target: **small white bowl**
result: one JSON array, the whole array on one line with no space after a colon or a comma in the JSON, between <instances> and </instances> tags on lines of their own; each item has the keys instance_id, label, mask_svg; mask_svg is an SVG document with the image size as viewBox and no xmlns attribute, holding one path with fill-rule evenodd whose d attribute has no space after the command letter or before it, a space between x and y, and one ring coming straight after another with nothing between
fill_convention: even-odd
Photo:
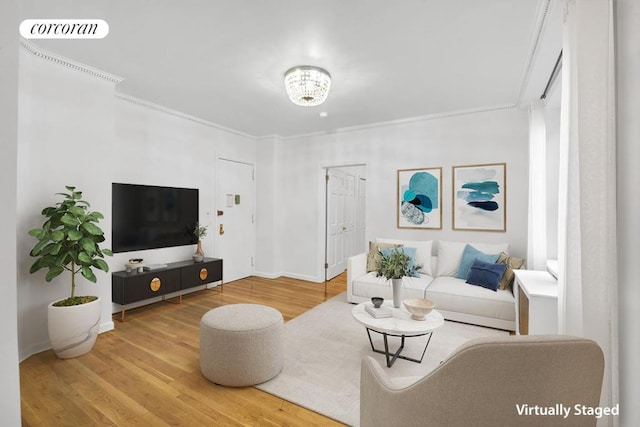
<instances>
[{"instance_id":1,"label":"small white bowl","mask_svg":"<svg viewBox=\"0 0 640 427\"><path fill-rule=\"evenodd\" d=\"M406 299L402 302L411 315L411 318L415 320L425 320L426 316L435 308L435 304L431 300L425 299Z\"/></svg>"}]
</instances>

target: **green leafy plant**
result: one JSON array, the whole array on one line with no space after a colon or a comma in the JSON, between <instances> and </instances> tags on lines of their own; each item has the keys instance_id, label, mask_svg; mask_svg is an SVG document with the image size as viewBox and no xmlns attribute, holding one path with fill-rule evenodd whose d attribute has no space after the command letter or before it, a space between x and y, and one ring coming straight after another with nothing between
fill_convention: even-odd
<instances>
[{"instance_id":1,"label":"green leafy plant","mask_svg":"<svg viewBox=\"0 0 640 427\"><path fill-rule=\"evenodd\" d=\"M418 270L423 267L412 262L412 258L408 255L400 248L393 248L393 250L388 252L386 255L379 250L380 259L375 272L377 277L384 277L388 280L393 279L400 279L405 276L416 276Z\"/></svg>"},{"instance_id":2,"label":"green leafy plant","mask_svg":"<svg viewBox=\"0 0 640 427\"><path fill-rule=\"evenodd\" d=\"M71 273L71 296L65 300L59 301L54 305L61 306L79 305L96 299L93 297L75 297L76 274L81 273L83 277L96 284L97 279L92 269L96 268L105 272L109 271L108 264L103 260L104 256L112 256L111 250L99 248L99 244L105 240L103 230L96 224L105 217L97 211L89 212L90 204L82 198L82 192L77 190L72 186L65 186L69 193L55 193L64 196L64 200L51 207L47 207L42 210L42 214L47 218L42 227L30 230L28 234L36 238L38 242L30 252L31 256L37 258L30 269L30 273L34 273L44 268L48 269L45 279L48 283L66 270Z\"/></svg>"},{"instance_id":3,"label":"green leafy plant","mask_svg":"<svg viewBox=\"0 0 640 427\"><path fill-rule=\"evenodd\" d=\"M200 226L199 223L196 223L194 230L194 235L200 240L206 236L208 226Z\"/></svg>"}]
</instances>

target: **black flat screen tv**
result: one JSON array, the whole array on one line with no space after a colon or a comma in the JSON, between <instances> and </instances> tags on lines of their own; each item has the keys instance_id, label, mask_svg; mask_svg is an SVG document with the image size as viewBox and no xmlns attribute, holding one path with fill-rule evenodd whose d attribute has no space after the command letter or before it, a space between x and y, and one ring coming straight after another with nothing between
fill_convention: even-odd
<instances>
[{"instance_id":1,"label":"black flat screen tv","mask_svg":"<svg viewBox=\"0 0 640 427\"><path fill-rule=\"evenodd\" d=\"M197 244L197 238L192 231L198 222L199 206L199 189L154 186L116 183L112 183L112 250L116 253L147 249L161 248Z\"/></svg>"}]
</instances>

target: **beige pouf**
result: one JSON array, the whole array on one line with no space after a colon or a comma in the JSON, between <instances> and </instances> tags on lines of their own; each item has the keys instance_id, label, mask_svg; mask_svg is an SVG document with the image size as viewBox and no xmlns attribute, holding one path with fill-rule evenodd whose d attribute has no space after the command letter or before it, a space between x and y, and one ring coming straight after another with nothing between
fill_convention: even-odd
<instances>
[{"instance_id":1,"label":"beige pouf","mask_svg":"<svg viewBox=\"0 0 640 427\"><path fill-rule=\"evenodd\" d=\"M283 341L283 318L280 312L274 308L255 304L233 304L223 306L210 310L202 317L200 327L200 365L202 374L211 381L217 384L229 386L247 386L262 383L276 376L282 369L284 360Z\"/></svg>"}]
</instances>

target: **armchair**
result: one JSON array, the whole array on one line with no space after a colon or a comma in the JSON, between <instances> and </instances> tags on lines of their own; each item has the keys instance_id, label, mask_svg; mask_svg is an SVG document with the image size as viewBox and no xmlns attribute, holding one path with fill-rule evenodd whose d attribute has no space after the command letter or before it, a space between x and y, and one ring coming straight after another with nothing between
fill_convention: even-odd
<instances>
[{"instance_id":1,"label":"armchair","mask_svg":"<svg viewBox=\"0 0 640 427\"><path fill-rule=\"evenodd\" d=\"M361 391L360 422L362 427L399 425L404 427L415 426L427 427L466 426L595 426L597 420L594 416L575 415L574 405L598 407L603 379L604 359L600 347L593 341L581 338L565 336L511 336L502 338L489 337L472 340L460 347L430 374L405 388L398 388L378 363L371 357L364 357L361 367ZM561 415L546 416L526 413L536 407L562 409L570 411L566 418Z\"/></svg>"}]
</instances>

